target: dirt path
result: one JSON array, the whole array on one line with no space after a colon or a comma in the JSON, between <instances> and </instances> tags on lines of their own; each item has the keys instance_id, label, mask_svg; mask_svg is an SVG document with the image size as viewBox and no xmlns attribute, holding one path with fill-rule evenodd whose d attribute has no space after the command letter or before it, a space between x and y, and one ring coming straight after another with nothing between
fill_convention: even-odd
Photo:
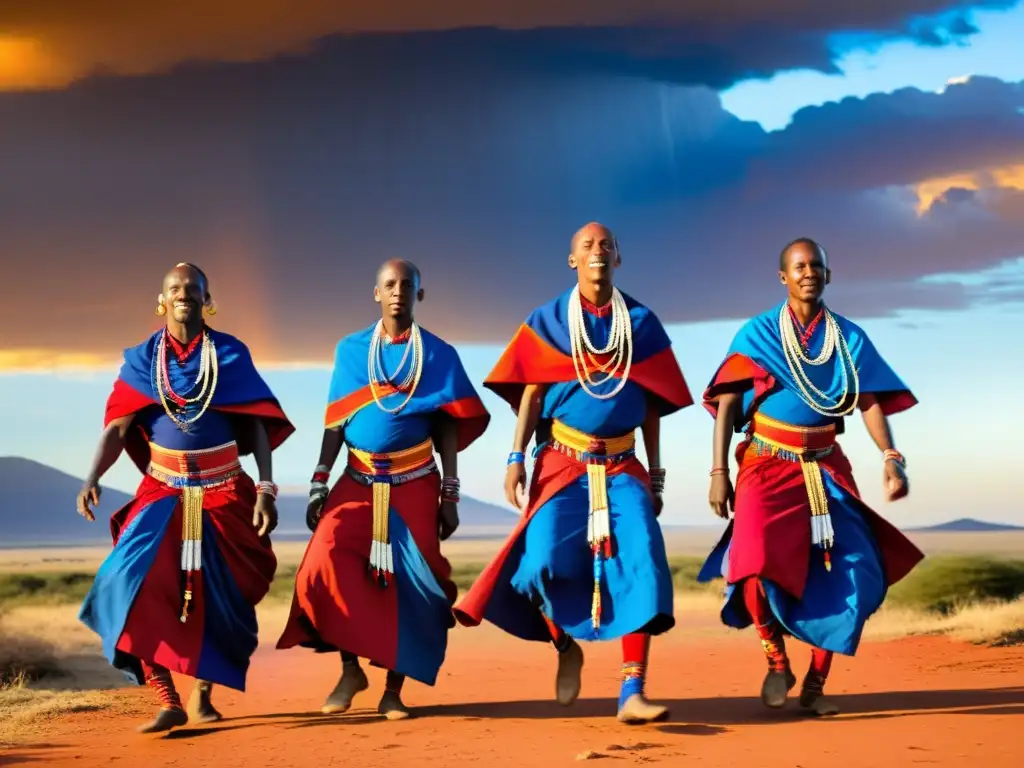
<instances>
[{"instance_id":1,"label":"dirt path","mask_svg":"<svg viewBox=\"0 0 1024 768\"><path fill-rule=\"evenodd\" d=\"M216 726L186 728L162 738L137 736L132 728L151 713L152 701L143 688L109 693L125 704L113 713L78 714L46 726L43 743L14 749L0 756L1 765L95 766L212 768L216 766L277 767L463 766L473 764L486 768L572 765L590 751L590 758L678 765L724 766L735 764L771 768L859 766L1020 766L1024 751L1020 737L1024 711L1024 648L990 649L930 637L864 646L857 660L836 659L829 688L844 710L839 718L809 721L793 706L778 713L764 710L756 696L765 665L753 636L679 631L655 643L649 695L672 708L669 723L638 728L621 726L614 720L619 661L617 645L588 646L582 698L569 710L553 703L554 660L550 646L516 642L488 628L453 633L448 664L434 689L409 682L404 698L420 717L400 723L384 722L372 713L382 686L382 672L370 670L372 689L357 698L355 710L344 716L319 716L319 705L336 680L337 660L300 650L281 652L261 648L255 659L247 695L219 692L216 700L227 719ZM799 647L793 658L801 672L808 656Z\"/></svg>"}]
</instances>

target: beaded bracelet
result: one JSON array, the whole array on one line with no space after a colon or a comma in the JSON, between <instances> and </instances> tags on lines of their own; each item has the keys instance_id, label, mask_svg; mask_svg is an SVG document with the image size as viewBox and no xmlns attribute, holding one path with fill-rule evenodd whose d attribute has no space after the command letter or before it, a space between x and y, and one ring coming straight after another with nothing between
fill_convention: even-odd
<instances>
[{"instance_id":1,"label":"beaded bracelet","mask_svg":"<svg viewBox=\"0 0 1024 768\"><path fill-rule=\"evenodd\" d=\"M258 494L268 495L273 499L277 499L278 490L278 486L270 481L259 481L256 485Z\"/></svg>"},{"instance_id":2,"label":"beaded bracelet","mask_svg":"<svg viewBox=\"0 0 1024 768\"><path fill-rule=\"evenodd\" d=\"M886 449L883 453L883 461L892 461L902 468L906 468L906 459L900 452L894 449Z\"/></svg>"},{"instance_id":3,"label":"beaded bracelet","mask_svg":"<svg viewBox=\"0 0 1024 768\"><path fill-rule=\"evenodd\" d=\"M458 503L460 500L460 482L459 478L447 477L442 479L441 486L441 500L445 502Z\"/></svg>"},{"instance_id":4,"label":"beaded bracelet","mask_svg":"<svg viewBox=\"0 0 1024 768\"><path fill-rule=\"evenodd\" d=\"M507 464L508 465L525 463L525 453L523 452L516 451L510 453L508 457Z\"/></svg>"},{"instance_id":5,"label":"beaded bracelet","mask_svg":"<svg viewBox=\"0 0 1024 768\"><path fill-rule=\"evenodd\" d=\"M709 476L713 477L717 475L729 475L730 471L728 467L715 467L710 471Z\"/></svg>"},{"instance_id":6,"label":"beaded bracelet","mask_svg":"<svg viewBox=\"0 0 1024 768\"><path fill-rule=\"evenodd\" d=\"M650 468L649 473L651 480L651 489L654 494L659 495L663 494L665 486L666 470L663 468Z\"/></svg>"}]
</instances>

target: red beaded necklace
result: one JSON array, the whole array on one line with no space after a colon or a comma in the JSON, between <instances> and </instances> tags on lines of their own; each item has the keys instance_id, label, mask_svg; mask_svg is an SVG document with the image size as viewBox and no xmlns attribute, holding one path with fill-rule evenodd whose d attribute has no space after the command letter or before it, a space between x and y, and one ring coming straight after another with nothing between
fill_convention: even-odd
<instances>
[{"instance_id":1,"label":"red beaded necklace","mask_svg":"<svg viewBox=\"0 0 1024 768\"><path fill-rule=\"evenodd\" d=\"M581 295L579 296L582 309L586 312L596 317L604 317L610 315L612 310L612 302L610 301L603 306L599 307Z\"/></svg>"},{"instance_id":2,"label":"red beaded necklace","mask_svg":"<svg viewBox=\"0 0 1024 768\"><path fill-rule=\"evenodd\" d=\"M183 346L179 341L172 336L166 328L164 332L168 348L165 370L167 374L164 383L168 399L174 402L180 409L187 405L185 398L175 392L170 381L169 372L169 360L172 350L180 365L183 365L199 346L206 334L205 326L203 331L191 340L187 346Z\"/></svg>"},{"instance_id":3,"label":"red beaded necklace","mask_svg":"<svg viewBox=\"0 0 1024 768\"><path fill-rule=\"evenodd\" d=\"M800 329L799 334L799 339L801 344L804 349L809 351L809 343L816 329L824 315L824 308L822 307L806 328L802 328L800 322L791 306L788 307L790 316L798 329Z\"/></svg>"}]
</instances>

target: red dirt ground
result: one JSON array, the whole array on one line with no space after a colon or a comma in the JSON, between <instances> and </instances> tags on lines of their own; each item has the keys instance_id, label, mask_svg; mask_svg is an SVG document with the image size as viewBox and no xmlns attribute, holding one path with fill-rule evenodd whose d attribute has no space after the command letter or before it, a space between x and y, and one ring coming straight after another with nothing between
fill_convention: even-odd
<instances>
[{"instance_id":1,"label":"red dirt ground","mask_svg":"<svg viewBox=\"0 0 1024 768\"><path fill-rule=\"evenodd\" d=\"M133 727L152 713L153 702L145 688L110 692L122 700L116 712L80 713L46 725L42 743L13 749L0 756L2 765L95 766L213 768L217 766L286 767L429 765L436 768L474 764L483 768L568 766L585 759L709 766L745 765L766 768L941 766L1020 766L1024 755L1024 648L990 648L959 644L935 637L865 644L856 660L837 657L829 687L844 711L839 717L819 721L803 717L793 701L785 711L764 710L757 696L764 666L758 643L750 633L723 636L675 631L655 642L648 690L652 699L671 706L669 722L643 727L622 726L614 720L619 658L617 644L588 645L582 697L572 708L560 708L553 700L555 660L551 646L515 641L490 628L453 631L447 664L435 688L407 683L405 699L419 717L402 722L386 722L374 714L384 675L370 668L371 690L359 695L350 714L324 717L317 710L340 672L337 658L300 650L279 652L266 645L255 656L247 694L217 691L214 699L227 719L213 726L186 727L163 737L135 735ZM798 646L792 656L802 673L808 654ZM180 681L184 699L190 682Z\"/></svg>"}]
</instances>

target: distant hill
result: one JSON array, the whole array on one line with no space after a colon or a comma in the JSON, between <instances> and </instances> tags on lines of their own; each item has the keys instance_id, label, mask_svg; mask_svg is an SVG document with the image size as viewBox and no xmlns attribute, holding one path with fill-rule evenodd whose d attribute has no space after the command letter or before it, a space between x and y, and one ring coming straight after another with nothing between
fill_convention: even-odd
<instances>
[{"instance_id":1,"label":"distant hill","mask_svg":"<svg viewBox=\"0 0 1024 768\"><path fill-rule=\"evenodd\" d=\"M106 522L110 515L130 500L130 496L120 491L103 487L100 506L96 521L88 524L75 510L75 499L83 480L48 466L22 457L0 457L0 536L0 547L51 546L77 546L111 543ZM502 535L511 530L519 516L512 511L465 496L459 506L461 525L456 538ZM274 537L280 540L303 540L310 535L304 523L307 496L284 494L278 499L279 525Z\"/></svg>"},{"instance_id":2,"label":"distant hill","mask_svg":"<svg viewBox=\"0 0 1024 768\"><path fill-rule=\"evenodd\" d=\"M1024 531L1024 526L988 522L970 518L962 518L933 526L917 528L907 530L918 532L936 532L959 533Z\"/></svg>"},{"instance_id":3,"label":"distant hill","mask_svg":"<svg viewBox=\"0 0 1024 768\"><path fill-rule=\"evenodd\" d=\"M131 496L117 490L102 487L100 509L95 522L89 523L77 514L74 504L83 480L37 462L19 457L0 457L0 546L9 547L20 546L110 543L109 529L105 522L111 514L129 501Z\"/></svg>"}]
</instances>

